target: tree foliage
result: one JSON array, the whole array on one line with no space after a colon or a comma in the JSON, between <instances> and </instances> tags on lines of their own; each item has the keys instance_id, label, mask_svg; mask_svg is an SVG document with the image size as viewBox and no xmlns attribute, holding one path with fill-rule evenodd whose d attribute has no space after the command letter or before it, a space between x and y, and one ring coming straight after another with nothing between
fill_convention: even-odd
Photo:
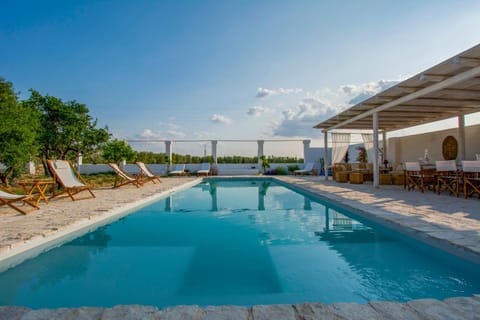
<instances>
[{"instance_id":1,"label":"tree foliage","mask_svg":"<svg viewBox=\"0 0 480 320\"><path fill-rule=\"evenodd\" d=\"M0 77L0 162L7 167L0 175L2 182L8 184L8 180L16 176L25 168L25 164L35 156L37 152L37 147L36 134L39 128L38 115L36 110L27 105L19 102L11 83Z\"/></svg>"},{"instance_id":2,"label":"tree foliage","mask_svg":"<svg viewBox=\"0 0 480 320\"><path fill-rule=\"evenodd\" d=\"M142 151L137 153L137 161L138 161L151 164L164 164L167 162L166 155L165 153L158 153Z\"/></svg>"},{"instance_id":3,"label":"tree foliage","mask_svg":"<svg viewBox=\"0 0 480 320\"><path fill-rule=\"evenodd\" d=\"M86 105L73 101L69 101L65 102L58 98L47 95L43 96L35 90L31 90L31 97L23 103L38 110L40 115L40 127L38 138L40 149L40 154L44 160L55 158L72 160L76 158L79 153L86 155L92 154L106 142L109 138L108 128L97 128L97 120L94 120L89 114L89 110Z\"/></svg>"},{"instance_id":4,"label":"tree foliage","mask_svg":"<svg viewBox=\"0 0 480 320\"><path fill-rule=\"evenodd\" d=\"M103 148L103 157L107 162L111 162L120 163L120 161L125 160L129 162L135 161L137 154L125 141L121 140L114 139L106 143L106 144Z\"/></svg>"}]
</instances>

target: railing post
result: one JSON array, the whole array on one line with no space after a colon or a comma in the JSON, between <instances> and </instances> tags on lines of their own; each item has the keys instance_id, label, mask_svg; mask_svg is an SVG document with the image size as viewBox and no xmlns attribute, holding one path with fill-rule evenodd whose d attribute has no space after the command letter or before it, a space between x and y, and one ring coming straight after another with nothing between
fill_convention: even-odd
<instances>
[{"instance_id":1,"label":"railing post","mask_svg":"<svg viewBox=\"0 0 480 320\"><path fill-rule=\"evenodd\" d=\"M261 159L264 154L264 140L257 140L258 147L258 151L257 153L258 159L257 161L259 165L263 164Z\"/></svg>"},{"instance_id":2,"label":"railing post","mask_svg":"<svg viewBox=\"0 0 480 320\"><path fill-rule=\"evenodd\" d=\"M172 149L173 145L172 141L165 141L166 155L168 159L167 160L167 171L168 171L172 163Z\"/></svg>"},{"instance_id":3,"label":"railing post","mask_svg":"<svg viewBox=\"0 0 480 320\"><path fill-rule=\"evenodd\" d=\"M303 140L303 153L304 163L310 162L306 159L309 158L309 154L311 140ZM307 159L309 160L311 159Z\"/></svg>"},{"instance_id":4,"label":"railing post","mask_svg":"<svg viewBox=\"0 0 480 320\"><path fill-rule=\"evenodd\" d=\"M212 140L211 143L212 155L214 163L217 164L217 145L218 141L216 140Z\"/></svg>"}]
</instances>

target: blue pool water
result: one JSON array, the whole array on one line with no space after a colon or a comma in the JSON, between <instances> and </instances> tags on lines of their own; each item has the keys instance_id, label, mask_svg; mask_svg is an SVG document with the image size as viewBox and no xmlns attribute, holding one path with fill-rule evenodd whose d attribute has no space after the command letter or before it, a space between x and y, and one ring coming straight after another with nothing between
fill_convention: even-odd
<instances>
[{"instance_id":1,"label":"blue pool water","mask_svg":"<svg viewBox=\"0 0 480 320\"><path fill-rule=\"evenodd\" d=\"M351 219L351 215L267 180L240 181L236 180L204 183L172 195L120 220L61 246L0 274L0 305L26 305L34 308L47 307L106 306L120 304L142 304L162 307L183 304L217 305L224 304L246 305L255 304L291 303L314 301L327 303L338 302L365 302L369 300L388 300L403 301L420 298L443 298L453 296L466 296L480 292L480 274L478 267L413 241L406 241L393 232Z\"/></svg>"}]
</instances>

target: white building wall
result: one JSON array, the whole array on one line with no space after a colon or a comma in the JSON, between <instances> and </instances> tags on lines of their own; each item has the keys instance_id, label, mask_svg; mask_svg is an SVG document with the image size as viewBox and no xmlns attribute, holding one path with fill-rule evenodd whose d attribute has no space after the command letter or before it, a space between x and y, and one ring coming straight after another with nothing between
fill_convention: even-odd
<instances>
[{"instance_id":1,"label":"white building wall","mask_svg":"<svg viewBox=\"0 0 480 320\"><path fill-rule=\"evenodd\" d=\"M388 139L388 159L390 163L395 165L409 161L417 161L424 158L425 149L428 149L429 157L431 161L440 160L444 160L442 152L442 143L447 136L453 136L459 142L458 128L456 128L415 135L401 137L397 137ZM475 154L480 152L480 125L471 126L465 127L466 141L466 160L475 160ZM458 152L457 161L461 160Z\"/></svg>"}]
</instances>

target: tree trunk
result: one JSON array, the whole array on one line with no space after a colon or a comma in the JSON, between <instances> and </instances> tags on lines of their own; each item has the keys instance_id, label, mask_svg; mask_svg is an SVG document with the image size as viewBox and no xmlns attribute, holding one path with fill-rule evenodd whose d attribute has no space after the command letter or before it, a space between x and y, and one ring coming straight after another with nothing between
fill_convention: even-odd
<instances>
[{"instance_id":1,"label":"tree trunk","mask_svg":"<svg viewBox=\"0 0 480 320\"><path fill-rule=\"evenodd\" d=\"M7 187L9 187L9 178L13 171L13 168L11 167L9 167L5 169L5 171L1 174L0 175L0 179L3 184Z\"/></svg>"}]
</instances>

